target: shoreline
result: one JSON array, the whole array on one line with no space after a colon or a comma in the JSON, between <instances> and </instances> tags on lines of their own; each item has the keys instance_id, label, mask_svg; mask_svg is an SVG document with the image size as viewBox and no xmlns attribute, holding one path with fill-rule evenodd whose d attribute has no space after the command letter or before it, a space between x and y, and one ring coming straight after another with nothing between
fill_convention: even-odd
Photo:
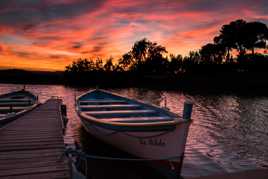
<instances>
[{"instance_id":1,"label":"shoreline","mask_svg":"<svg viewBox=\"0 0 268 179\"><path fill-rule=\"evenodd\" d=\"M67 87L76 88L94 87L98 86L100 88L140 88L154 90L164 90L173 91L178 90L184 93L195 94L205 94L209 95L226 94L233 94L249 96L268 96L267 92L268 88L268 72L252 72L234 73L230 72L206 73L187 73L177 77L171 76L144 76L126 73L93 74L78 75L78 76L68 78L64 74L64 72L42 72L19 70L0 70L0 83L5 84L10 84L53 85L63 85Z\"/></svg>"}]
</instances>

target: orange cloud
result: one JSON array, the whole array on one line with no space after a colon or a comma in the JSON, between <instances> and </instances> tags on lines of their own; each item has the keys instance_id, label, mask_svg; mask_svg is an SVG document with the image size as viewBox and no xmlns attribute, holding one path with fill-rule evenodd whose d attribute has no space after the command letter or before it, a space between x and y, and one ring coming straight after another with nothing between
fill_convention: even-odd
<instances>
[{"instance_id":1,"label":"orange cloud","mask_svg":"<svg viewBox=\"0 0 268 179\"><path fill-rule=\"evenodd\" d=\"M26 68L48 70L62 70L75 59L80 58L98 57L105 58L113 57L118 58L124 53L128 52L131 48L134 42L145 37L150 40L155 41L165 46L170 53L186 55L191 50L197 50L204 44L212 41L213 37L218 33L220 26L238 18L243 18L246 20L259 20L265 23L268 23L268 15L267 11L268 3L263 0L253 3L249 0L226 1L206 0L192 0L188 1L174 0L135 1L129 0L101 0L97 1L77 0L44 0L40 3L36 1L12 1L0 1L0 67L17 68ZM239 8L239 14L236 12Z\"/></svg>"}]
</instances>

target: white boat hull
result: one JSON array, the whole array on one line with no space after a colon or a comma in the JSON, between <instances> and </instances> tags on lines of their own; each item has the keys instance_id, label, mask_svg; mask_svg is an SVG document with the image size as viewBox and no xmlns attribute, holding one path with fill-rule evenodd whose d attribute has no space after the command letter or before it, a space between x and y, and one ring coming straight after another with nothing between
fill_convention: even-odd
<instances>
[{"instance_id":1,"label":"white boat hull","mask_svg":"<svg viewBox=\"0 0 268 179\"><path fill-rule=\"evenodd\" d=\"M185 146L188 132L190 123L188 122L183 123L179 123L174 130L163 131L127 132L117 131L109 129L104 128L88 122L87 119L81 119L82 123L84 127L89 133L97 138L122 150L128 153L141 158L159 160L170 160L179 162L181 157L184 153Z\"/></svg>"}]
</instances>

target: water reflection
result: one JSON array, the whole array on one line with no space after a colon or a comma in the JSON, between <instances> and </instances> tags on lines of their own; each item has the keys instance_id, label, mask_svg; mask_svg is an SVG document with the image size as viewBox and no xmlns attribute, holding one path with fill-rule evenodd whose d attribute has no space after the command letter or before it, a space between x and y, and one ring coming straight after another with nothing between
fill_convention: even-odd
<instances>
[{"instance_id":1,"label":"water reflection","mask_svg":"<svg viewBox=\"0 0 268 179\"><path fill-rule=\"evenodd\" d=\"M268 97L255 97L248 98L230 95L209 96L193 95L184 94L178 91L155 91L143 89L130 88L128 89L108 89L114 92L133 98L149 102L162 107L166 105L173 113L181 114L184 100L189 100L193 101L195 106L193 112L194 121L191 127L187 144L186 153L186 157L184 165L183 174L189 176L206 175L218 172L227 171L231 172L241 170L268 167L268 154L267 150L268 146ZM74 106L74 98L90 89L83 88L79 89L75 89L57 85L30 85L26 88L39 96L40 102L43 102L52 96L58 96L62 97L65 104L67 104L68 114L70 121L67 126L66 143L72 143L74 139L80 143L89 140L89 136L81 135L81 127L78 116L76 114ZM0 84L0 93L5 93L10 91L17 90L23 85Z\"/></svg>"}]
</instances>

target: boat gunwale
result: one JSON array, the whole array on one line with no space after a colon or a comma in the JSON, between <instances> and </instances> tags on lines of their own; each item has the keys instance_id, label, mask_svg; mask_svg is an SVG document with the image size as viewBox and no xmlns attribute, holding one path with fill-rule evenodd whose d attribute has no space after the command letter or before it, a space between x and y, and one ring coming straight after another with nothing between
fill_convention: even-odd
<instances>
[{"instance_id":1,"label":"boat gunwale","mask_svg":"<svg viewBox=\"0 0 268 179\"><path fill-rule=\"evenodd\" d=\"M188 123L192 121L190 120L179 120L183 118L176 114L171 112L166 109L160 107L153 104L148 103L137 99L133 99L123 95L117 94L101 89L92 89L76 97L75 106L76 104L76 111L81 118L86 119L93 123L98 124L108 125L122 127L147 127L166 126L175 126L182 123ZM106 93L122 98L132 101L140 103L146 106L149 106L165 112L169 115L170 115L170 118L173 118L173 121L163 121L155 122L137 123L131 123L115 122L103 121L94 117L95 116L90 115L86 115L81 111L80 111L78 103L79 99L86 95L95 91L97 91L97 90L102 92L105 93Z\"/></svg>"},{"instance_id":2,"label":"boat gunwale","mask_svg":"<svg viewBox=\"0 0 268 179\"><path fill-rule=\"evenodd\" d=\"M5 98L7 95L7 97L11 95L13 95L20 92L24 92L29 96L33 98L36 98L37 100L37 95L35 95L29 91L22 89L21 90L13 91L7 93L1 94L0 93L0 98Z\"/></svg>"},{"instance_id":3,"label":"boat gunwale","mask_svg":"<svg viewBox=\"0 0 268 179\"><path fill-rule=\"evenodd\" d=\"M14 95L19 92L26 92L27 96L32 97L30 98L34 99L34 103L28 106L22 110L19 111L14 113L14 115L8 115L8 113L3 116L0 117L0 130L6 127L7 126L19 117L31 111L36 108L36 107L40 105L39 101L38 100L38 96L34 94L29 91L25 90L17 90L19 91L15 91L3 94L0 95L0 98L5 98L5 96L9 96L14 94Z\"/></svg>"}]
</instances>

